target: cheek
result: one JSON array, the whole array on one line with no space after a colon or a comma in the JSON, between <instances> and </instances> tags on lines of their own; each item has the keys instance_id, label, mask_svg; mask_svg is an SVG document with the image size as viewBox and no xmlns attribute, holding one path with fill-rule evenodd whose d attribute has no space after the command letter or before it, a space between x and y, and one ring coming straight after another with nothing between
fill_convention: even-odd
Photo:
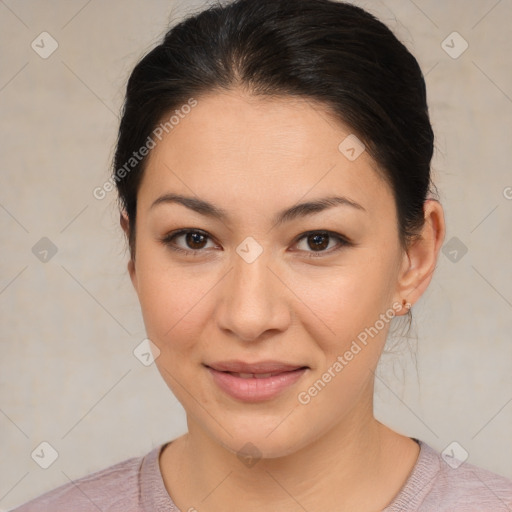
<instances>
[{"instance_id":1,"label":"cheek","mask_svg":"<svg viewBox=\"0 0 512 512\"><path fill-rule=\"evenodd\" d=\"M330 353L342 350L354 339L367 328L371 328L391 306L396 276L394 270L394 255L390 253L381 255L362 250L345 265L322 270L310 275L295 273L294 291L317 317L317 325L324 327L321 331L317 328L316 339L323 344L324 350ZM384 336L387 331L379 324L380 329ZM320 332L325 333L319 337Z\"/></svg>"},{"instance_id":2,"label":"cheek","mask_svg":"<svg viewBox=\"0 0 512 512\"><path fill-rule=\"evenodd\" d=\"M192 275L177 268L170 266L169 261L160 249L145 247L141 242L141 247L137 254L137 264L136 268L137 280L137 290L146 329L149 338L161 348L167 345L169 341L179 336L183 340L183 330L187 328L189 318L206 292L207 286L203 279L199 280Z\"/></svg>"},{"instance_id":3,"label":"cheek","mask_svg":"<svg viewBox=\"0 0 512 512\"><path fill-rule=\"evenodd\" d=\"M201 300L207 292L206 283L193 283L188 279L158 272L146 272L143 281L139 281L139 297L144 321L149 338L159 345L167 345L179 339L181 346L191 344L196 337L196 333L200 326L197 317L201 310Z\"/></svg>"},{"instance_id":4,"label":"cheek","mask_svg":"<svg viewBox=\"0 0 512 512\"><path fill-rule=\"evenodd\" d=\"M340 351L365 329L373 325L380 315L390 307L390 298L392 293L394 252L389 247L380 253L375 247L360 247L343 256L343 263L329 266L271 264L275 272L283 282L283 291L275 290L297 318L297 321L327 354ZM233 276L222 277L224 273L215 263L191 263L187 265L176 265L165 251L140 238L137 255L137 271L138 293L148 337L160 347L175 351L186 351L203 338L207 322L214 320L218 305L233 294L237 287L229 288ZM275 286L276 277L269 274L269 290Z\"/></svg>"}]
</instances>

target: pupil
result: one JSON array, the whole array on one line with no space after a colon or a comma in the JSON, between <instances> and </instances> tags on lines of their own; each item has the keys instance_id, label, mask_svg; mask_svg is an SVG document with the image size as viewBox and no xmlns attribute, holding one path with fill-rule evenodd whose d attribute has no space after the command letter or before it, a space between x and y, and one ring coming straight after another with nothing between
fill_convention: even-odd
<instances>
[{"instance_id":1,"label":"pupil","mask_svg":"<svg viewBox=\"0 0 512 512\"><path fill-rule=\"evenodd\" d=\"M320 234L316 234L314 235L310 235L308 238L309 241L313 240L314 247L311 247L315 250L320 249L325 249L328 245L328 235ZM323 238L323 242L322 244L322 240Z\"/></svg>"},{"instance_id":2,"label":"pupil","mask_svg":"<svg viewBox=\"0 0 512 512\"><path fill-rule=\"evenodd\" d=\"M200 247L196 247L196 244L201 245L201 241L205 242L204 241L205 236L201 234L197 233L188 233L186 237L187 243L187 244L193 248L202 248Z\"/></svg>"}]
</instances>

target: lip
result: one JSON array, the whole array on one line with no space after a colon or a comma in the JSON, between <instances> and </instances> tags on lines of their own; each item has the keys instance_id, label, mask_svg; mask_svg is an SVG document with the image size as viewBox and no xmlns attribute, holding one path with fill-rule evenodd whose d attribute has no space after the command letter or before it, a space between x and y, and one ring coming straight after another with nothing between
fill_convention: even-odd
<instances>
[{"instance_id":1,"label":"lip","mask_svg":"<svg viewBox=\"0 0 512 512\"><path fill-rule=\"evenodd\" d=\"M205 365L212 377L215 384L224 392L233 398L246 402L255 402L271 400L296 383L309 368L304 365L290 364L277 361L262 361L251 363L240 361L223 361ZM246 374L241 376L236 374Z\"/></svg>"},{"instance_id":2,"label":"lip","mask_svg":"<svg viewBox=\"0 0 512 512\"><path fill-rule=\"evenodd\" d=\"M306 367L305 365L289 363L273 360L266 360L250 363L239 360L230 360L228 361L223 361L215 362L205 365L211 368L218 371L240 373L251 373L255 374L276 373L280 373L294 370Z\"/></svg>"}]
</instances>

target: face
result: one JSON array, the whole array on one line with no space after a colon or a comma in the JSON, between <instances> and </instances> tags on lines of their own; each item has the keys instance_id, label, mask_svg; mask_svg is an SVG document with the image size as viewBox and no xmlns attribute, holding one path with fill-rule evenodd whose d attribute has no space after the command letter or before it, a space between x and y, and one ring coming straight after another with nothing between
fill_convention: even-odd
<instances>
[{"instance_id":1,"label":"face","mask_svg":"<svg viewBox=\"0 0 512 512\"><path fill-rule=\"evenodd\" d=\"M396 212L392 192L376 171L374 163L366 151L354 160L338 147L351 132L313 102L290 98L260 99L235 91L199 97L197 106L152 149L138 194L135 257L129 268L140 302L148 337L161 352L155 361L164 380L186 409L190 432L202 432L234 453L250 441L266 457L282 456L302 448L331 431L352 428L372 415L373 374L398 302L397 280L405 255L399 242Z\"/></svg>"}]
</instances>

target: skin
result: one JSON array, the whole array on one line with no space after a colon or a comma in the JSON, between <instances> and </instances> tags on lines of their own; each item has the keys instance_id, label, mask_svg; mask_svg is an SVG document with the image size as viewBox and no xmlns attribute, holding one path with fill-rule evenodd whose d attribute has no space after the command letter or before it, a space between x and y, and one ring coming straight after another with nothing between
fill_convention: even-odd
<instances>
[{"instance_id":1,"label":"skin","mask_svg":"<svg viewBox=\"0 0 512 512\"><path fill-rule=\"evenodd\" d=\"M257 98L239 89L198 97L198 104L151 152L138 194L135 255L127 267L140 302L147 333L160 352L155 362L162 376L185 409L189 432L167 445L160 457L160 467L166 488L181 511L240 511L272 510L289 511L379 511L392 501L408 477L420 452L416 442L388 428L373 417L374 374L389 328L389 322L306 406L298 402L297 393L308 389L350 346L353 340L397 302L416 303L429 284L445 234L443 211L437 200L427 200L424 205L425 223L420 239L405 250L399 242L396 211L391 189L376 172L376 165L366 151L352 162L337 149L351 130L332 118L321 104L289 97ZM271 359L310 367L297 383L276 398L258 403L245 403L229 397L216 387L203 363L231 359L253 361ZM278 225L271 221L278 212L299 202L333 195L344 196L364 207L337 206ZM227 211L224 221L210 218L173 202L151 207L154 201L167 192L201 198ZM198 245L182 236L173 243L197 255L177 253L161 241L168 234L183 227L205 230L210 238ZM336 238L327 238L324 252L317 258L314 244L299 236L309 230L327 230L350 238L352 245L340 246ZM264 250L250 265L235 250L250 235ZM261 458L251 468L243 464L236 454L248 441L258 448ZM122 228L128 233L128 220L122 216ZM396 316L408 313L402 307Z\"/></svg>"}]
</instances>

